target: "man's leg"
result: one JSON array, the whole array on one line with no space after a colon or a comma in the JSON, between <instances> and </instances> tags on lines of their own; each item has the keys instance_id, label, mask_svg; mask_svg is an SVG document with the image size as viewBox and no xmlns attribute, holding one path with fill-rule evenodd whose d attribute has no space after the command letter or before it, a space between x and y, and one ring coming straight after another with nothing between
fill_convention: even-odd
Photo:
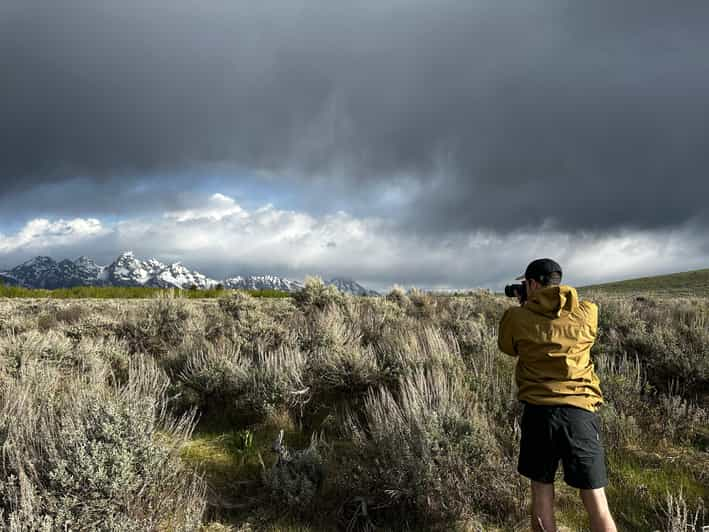
<instances>
[{"instance_id":1,"label":"man's leg","mask_svg":"<svg viewBox=\"0 0 709 532\"><path fill-rule=\"evenodd\" d=\"M588 513L590 519L591 529L592 532L616 532L616 527L613 519L611 515L605 493L604 488L599 488L595 489L579 489L581 498Z\"/></svg>"},{"instance_id":2,"label":"man's leg","mask_svg":"<svg viewBox=\"0 0 709 532\"><path fill-rule=\"evenodd\" d=\"M556 532L556 527L554 513L554 484L531 481L531 491L532 497L531 512L532 530L535 532Z\"/></svg>"}]
</instances>

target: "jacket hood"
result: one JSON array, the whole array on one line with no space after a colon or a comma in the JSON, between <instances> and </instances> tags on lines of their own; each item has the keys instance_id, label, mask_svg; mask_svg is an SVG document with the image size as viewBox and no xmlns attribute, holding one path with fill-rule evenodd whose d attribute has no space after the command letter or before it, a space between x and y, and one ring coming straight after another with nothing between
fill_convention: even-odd
<instances>
[{"instance_id":1,"label":"jacket hood","mask_svg":"<svg viewBox=\"0 0 709 532\"><path fill-rule=\"evenodd\" d=\"M541 314L550 318L558 318L564 313L568 313L574 311L579 305L578 293L574 287L567 285L560 285L558 286L551 286L541 289L530 296L524 307L536 313Z\"/></svg>"}]
</instances>

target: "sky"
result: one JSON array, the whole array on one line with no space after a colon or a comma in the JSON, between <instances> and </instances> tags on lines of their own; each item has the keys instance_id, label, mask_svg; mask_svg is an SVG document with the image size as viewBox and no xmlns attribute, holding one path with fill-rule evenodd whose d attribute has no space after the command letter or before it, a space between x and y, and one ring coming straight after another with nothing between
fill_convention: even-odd
<instances>
[{"instance_id":1,"label":"sky","mask_svg":"<svg viewBox=\"0 0 709 532\"><path fill-rule=\"evenodd\" d=\"M502 288L537 257L552 257L564 267L564 282L578 285L709 267L709 60L709 4L704 0L596 0L589 2L506 0L363 0L348 3L329 0L123 0L3 0L0 9L0 267L10 267L39 254L61 259L88 255L105 264L126 250L168 262L179 261L214 278L265 273L301 279L306 275L351 277L376 290L398 285L434 288Z\"/></svg>"}]
</instances>

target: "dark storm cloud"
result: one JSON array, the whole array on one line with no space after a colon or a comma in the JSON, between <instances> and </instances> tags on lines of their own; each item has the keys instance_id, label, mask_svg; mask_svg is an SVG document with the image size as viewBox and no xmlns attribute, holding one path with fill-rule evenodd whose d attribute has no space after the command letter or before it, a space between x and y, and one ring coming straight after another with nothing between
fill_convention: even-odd
<instances>
[{"instance_id":1,"label":"dark storm cloud","mask_svg":"<svg viewBox=\"0 0 709 532\"><path fill-rule=\"evenodd\" d=\"M111 184L126 182L126 176L190 172L215 163L290 176L328 176L343 180L342 190L377 190L382 181L414 184L406 202L389 213L414 230L431 235L488 226L499 230L537 226L548 217L561 228L601 230L614 226L661 227L706 214L709 160L709 65L704 58L709 45L709 4L703 1L552 2L390 1L336 2L315 0L247 2L233 1L150 0L125 2L10 0L0 4L0 129L2 194L12 194L41 182L60 182L76 175Z\"/></svg>"}]
</instances>

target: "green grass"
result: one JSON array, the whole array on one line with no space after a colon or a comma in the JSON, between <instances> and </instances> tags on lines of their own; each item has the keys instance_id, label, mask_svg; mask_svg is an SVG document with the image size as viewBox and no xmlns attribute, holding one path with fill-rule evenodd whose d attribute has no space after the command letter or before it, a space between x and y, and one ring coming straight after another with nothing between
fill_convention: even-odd
<instances>
[{"instance_id":1,"label":"green grass","mask_svg":"<svg viewBox=\"0 0 709 532\"><path fill-rule=\"evenodd\" d=\"M192 299L211 298L217 298L227 296L235 290L217 289L170 289L143 287L108 287L84 286L51 290L47 289L31 289L4 285L0 284L0 297L14 298L69 299L145 299L159 297L172 297ZM289 293L276 290L246 290L251 296L267 298L279 298L292 297Z\"/></svg>"},{"instance_id":2,"label":"green grass","mask_svg":"<svg viewBox=\"0 0 709 532\"><path fill-rule=\"evenodd\" d=\"M619 530L634 532L662 529L665 519L661 509L665 506L667 492L677 495L681 491L690 509L696 509L709 505L709 487L692 472L697 470L685 464L675 463L672 453L623 450L609 453L607 460L609 476L609 484L606 491L610 507ZM557 521L575 532L589 530L588 520L577 490L567 487L559 477L556 482L558 504Z\"/></svg>"},{"instance_id":3,"label":"green grass","mask_svg":"<svg viewBox=\"0 0 709 532\"><path fill-rule=\"evenodd\" d=\"M272 467L276 460L276 455L271 448L281 428L285 430L284 439L287 446L298 449L306 447L311 442L307 435L299 431L285 418L281 419L277 417L241 428L235 423L215 414L201 420L191 439L182 449L181 456L185 462L203 475L209 486L208 498L210 510L206 521L213 525L236 525L261 520L266 527L258 530L278 530L319 532L323 529L305 524L286 514L279 516L267 499L263 499L266 495L261 487L261 473L263 469Z\"/></svg>"},{"instance_id":4,"label":"green grass","mask_svg":"<svg viewBox=\"0 0 709 532\"><path fill-rule=\"evenodd\" d=\"M579 292L596 291L613 294L628 295L645 293L657 295L678 296L709 296L709 269L702 269L693 271L625 280L607 283L579 287Z\"/></svg>"}]
</instances>

